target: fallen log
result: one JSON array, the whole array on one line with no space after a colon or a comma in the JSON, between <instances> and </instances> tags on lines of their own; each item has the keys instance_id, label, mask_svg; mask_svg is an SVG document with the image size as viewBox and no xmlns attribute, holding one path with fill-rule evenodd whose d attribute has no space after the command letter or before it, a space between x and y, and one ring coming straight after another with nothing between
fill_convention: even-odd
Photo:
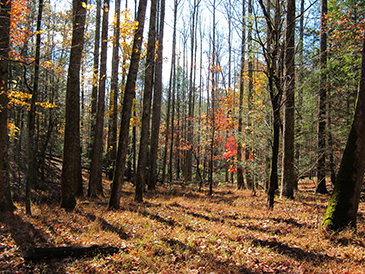
<instances>
[{"instance_id":1,"label":"fallen log","mask_svg":"<svg viewBox=\"0 0 365 274\"><path fill-rule=\"evenodd\" d=\"M121 250L121 248L105 245L92 245L90 246L69 246L61 247L39 248L33 248L23 252L23 257L25 260L32 261L46 259L54 258L77 257L91 257L95 256L99 254L105 255L109 255L117 253Z\"/></svg>"}]
</instances>

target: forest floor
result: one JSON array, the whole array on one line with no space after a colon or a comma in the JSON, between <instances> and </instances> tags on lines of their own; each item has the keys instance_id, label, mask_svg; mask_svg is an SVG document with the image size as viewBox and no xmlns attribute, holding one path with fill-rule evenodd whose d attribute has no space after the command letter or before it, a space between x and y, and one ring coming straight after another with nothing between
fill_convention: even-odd
<instances>
[{"instance_id":1,"label":"forest floor","mask_svg":"<svg viewBox=\"0 0 365 274\"><path fill-rule=\"evenodd\" d=\"M330 195L317 195L313 193L314 183L307 179L301 181L294 201L277 197L274 210L268 210L266 206L266 194L259 190L254 197L252 192L246 190L240 191L230 184L221 184L215 187L213 195L208 197L206 188L199 193L196 186L174 185L170 192L167 187L159 186L156 191L145 194L144 203L138 204L133 202L133 186L128 183L124 184L120 211L107 211L107 199L92 200L81 199L72 213L59 208L59 198L60 188L58 184L39 185L39 190L33 193L35 202L32 206L32 216L26 216L24 203L17 201L15 214L0 215L0 273L365 273L365 204L363 198L360 205L357 234L347 230L335 235L326 233L319 228ZM105 245L116 247L118 251L105 254L98 254L60 258L48 258L32 261L24 259L25 251L38 247L87 246L92 245ZM110 181L105 181L105 187L109 186ZM52 195L46 191L52 191Z\"/></svg>"}]
</instances>

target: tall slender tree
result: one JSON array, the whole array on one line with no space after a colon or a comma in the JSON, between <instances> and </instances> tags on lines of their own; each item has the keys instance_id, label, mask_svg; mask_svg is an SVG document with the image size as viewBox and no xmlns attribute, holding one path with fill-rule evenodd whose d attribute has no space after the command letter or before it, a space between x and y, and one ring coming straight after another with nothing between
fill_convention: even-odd
<instances>
[{"instance_id":1,"label":"tall slender tree","mask_svg":"<svg viewBox=\"0 0 365 274\"><path fill-rule=\"evenodd\" d=\"M281 16L281 4L279 0L275 0L274 11L274 17L271 16L271 1L267 0L267 5L264 4L263 0L259 0L260 6L264 14L264 17L267 23L267 43L259 41L264 51L264 56L267 66L268 90L272 106L273 128L272 153L268 193L268 206L271 210L274 206L274 201L275 193L278 188L278 160L279 154L280 132L281 125L280 110L283 91L282 84L282 76L283 66L282 62L283 58L283 52L281 42L282 27Z\"/></svg>"},{"instance_id":2,"label":"tall slender tree","mask_svg":"<svg viewBox=\"0 0 365 274\"><path fill-rule=\"evenodd\" d=\"M249 137L251 130L251 117L252 103L253 81L253 66L254 61L253 42L253 13L252 0L249 0L248 3L248 41L248 78L247 101L247 126L248 130L247 134ZM250 155L252 152L252 148L248 145L246 145L245 150L246 174L246 186L249 188L254 190L254 182L252 182L250 168L251 164L250 159Z\"/></svg>"},{"instance_id":3,"label":"tall slender tree","mask_svg":"<svg viewBox=\"0 0 365 274\"><path fill-rule=\"evenodd\" d=\"M161 0L160 11L160 15L158 37L158 42L157 55L156 66L155 85L153 101L152 115L151 138L151 157L149 189L154 189L156 184L157 176L157 158L159 135L160 129L161 113L162 91L162 83L163 49L164 28L165 10L165 0Z\"/></svg>"},{"instance_id":4,"label":"tall slender tree","mask_svg":"<svg viewBox=\"0 0 365 274\"><path fill-rule=\"evenodd\" d=\"M197 12L200 1L194 0L193 2L191 18L191 28L190 39L191 43L190 47L191 51L190 66L189 85L188 102L188 126L187 141L191 146L193 142L193 124L192 120L194 113L194 98L195 96L193 84L193 73L195 65L194 62L194 56L195 42L196 44L195 38L196 28ZM192 178L192 149L188 149L186 156L186 180L191 182Z\"/></svg>"},{"instance_id":5,"label":"tall slender tree","mask_svg":"<svg viewBox=\"0 0 365 274\"><path fill-rule=\"evenodd\" d=\"M102 40L101 47L99 87L97 109L95 131L95 133L92 151L92 156L90 168L89 182L89 186L88 197L96 197L103 194L102 181L102 171L103 163L102 165L103 143L104 115L105 107L105 87L106 83L107 63L107 49L108 29L109 7L109 0L105 0L103 8L102 35Z\"/></svg>"},{"instance_id":6,"label":"tall slender tree","mask_svg":"<svg viewBox=\"0 0 365 274\"><path fill-rule=\"evenodd\" d=\"M246 33L245 24L246 26L245 19L245 1L242 1L242 30L241 53L240 76L239 102L239 107L238 129L238 134L237 157L238 161L237 176L237 188L240 189L244 188L243 168L240 162L242 161L242 142L243 120L243 111L244 89L244 79L245 59Z\"/></svg>"},{"instance_id":7,"label":"tall slender tree","mask_svg":"<svg viewBox=\"0 0 365 274\"><path fill-rule=\"evenodd\" d=\"M11 196L9 180L8 179L8 167L7 146L8 134L7 130L8 108L8 74L9 76L8 65L10 46L10 25L11 5L11 1L1 1L0 4L0 76L0 212L9 212L15 209Z\"/></svg>"},{"instance_id":8,"label":"tall slender tree","mask_svg":"<svg viewBox=\"0 0 365 274\"><path fill-rule=\"evenodd\" d=\"M172 97L171 102L172 100L171 107L171 136L169 162L169 179L170 185L172 184L173 174L173 167L174 137L174 133L175 125L174 127L175 115L175 109L176 87L176 36L177 18L178 6L181 0L174 0L174 11L173 28L172 51L171 72L172 79L170 77L170 82L172 81Z\"/></svg>"},{"instance_id":9,"label":"tall slender tree","mask_svg":"<svg viewBox=\"0 0 365 274\"><path fill-rule=\"evenodd\" d=\"M108 159L108 165L107 163L109 177L111 180L114 173L116 156L117 138L118 108L118 96L119 92L118 82L119 60L120 21L120 0L115 0L114 33L113 45L112 60L112 70L111 83L110 106L110 125L108 143L108 153L107 151Z\"/></svg>"},{"instance_id":10,"label":"tall slender tree","mask_svg":"<svg viewBox=\"0 0 365 274\"><path fill-rule=\"evenodd\" d=\"M118 209L120 205L121 189L125 168L126 157L128 148L128 143L129 129L132 107L135 91L135 86L139 64L142 43L147 0L140 0L138 8L138 13L137 17L138 27L134 35L132 53L129 71L126 84L123 105L122 115L119 138L115 172L114 173L113 181L111 187L111 193L109 203L109 208Z\"/></svg>"},{"instance_id":11,"label":"tall slender tree","mask_svg":"<svg viewBox=\"0 0 365 274\"><path fill-rule=\"evenodd\" d=\"M150 116L152 97L152 93L154 81L154 77L153 77L155 65L155 44L156 26L156 22L157 0L151 0L150 16L150 20L148 36L147 55L146 60L145 83L143 97L143 102L142 123L141 128L140 147L138 160L137 171L135 181L136 188L135 189L135 202L143 202L143 192L145 184L146 174L147 158L148 146L148 142L150 130Z\"/></svg>"},{"instance_id":12,"label":"tall slender tree","mask_svg":"<svg viewBox=\"0 0 365 274\"><path fill-rule=\"evenodd\" d=\"M63 163L61 177L61 207L71 210L76 206L75 192L75 187L81 178L80 141L80 78L80 70L84 39L84 28L86 16L86 11L85 4L87 4L86 0L73 0L73 28L71 49L67 80L66 103L66 118L64 144L63 159Z\"/></svg>"},{"instance_id":13,"label":"tall slender tree","mask_svg":"<svg viewBox=\"0 0 365 274\"><path fill-rule=\"evenodd\" d=\"M96 4L97 4L96 8L95 29L95 39L94 43L93 62L93 73L91 103L91 119L90 138L88 152L88 156L91 161L92 155L92 148L94 140L95 132L95 123L97 107L98 86L99 66L100 44L100 31L101 19L100 21L101 13L101 0L96 0Z\"/></svg>"},{"instance_id":14,"label":"tall slender tree","mask_svg":"<svg viewBox=\"0 0 365 274\"><path fill-rule=\"evenodd\" d=\"M39 0L38 7L37 29L36 42L35 56L34 67L34 76L33 89L31 90L32 94L30 109L28 113L28 137L27 144L28 142L27 152L28 170L26 186L26 214L31 216L31 187L35 187L38 167L37 166L37 159L36 157L37 153L36 149L35 126L36 104L38 97L39 76L40 70L40 57L41 35L42 14L43 10L43 0Z\"/></svg>"},{"instance_id":15,"label":"tall slender tree","mask_svg":"<svg viewBox=\"0 0 365 274\"><path fill-rule=\"evenodd\" d=\"M294 126L295 112L294 113L295 104L295 51L295 0L288 0L287 5L285 47L285 97L284 120L283 143L283 169L281 195L288 198L294 198L294 189L296 181L296 177L294 165L294 142L295 130Z\"/></svg>"},{"instance_id":16,"label":"tall slender tree","mask_svg":"<svg viewBox=\"0 0 365 274\"><path fill-rule=\"evenodd\" d=\"M213 0L213 11L212 34L212 50L211 73L211 124L211 128L210 153L210 163L209 186L209 195L213 195L213 183L214 163L214 154L215 132L215 108L216 76L215 68L216 64L216 43L215 39L216 35L216 2L217 1Z\"/></svg>"},{"instance_id":17,"label":"tall slender tree","mask_svg":"<svg viewBox=\"0 0 365 274\"><path fill-rule=\"evenodd\" d=\"M318 149L317 176L317 183L318 181L316 192L323 194L328 193L326 186L326 159L325 155L326 145L326 99L327 95L326 86L326 72L324 71L327 66L327 21L326 17L328 8L327 7L327 0L321 0L321 23L320 46L320 69L321 67L319 86L319 101L318 134L318 143L317 141Z\"/></svg>"}]
</instances>

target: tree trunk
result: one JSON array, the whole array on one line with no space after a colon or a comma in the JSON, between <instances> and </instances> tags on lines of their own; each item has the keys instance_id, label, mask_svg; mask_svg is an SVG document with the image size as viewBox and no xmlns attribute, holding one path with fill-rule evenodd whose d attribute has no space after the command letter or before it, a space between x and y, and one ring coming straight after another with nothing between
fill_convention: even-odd
<instances>
[{"instance_id":1,"label":"tree trunk","mask_svg":"<svg viewBox=\"0 0 365 274\"><path fill-rule=\"evenodd\" d=\"M197 9L198 5L196 0L194 0L192 9L193 9L192 13L191 32L190 37L191 41L190 50L191 48L190 65L189 85L188 102L188 118L187 139L188 143L192 148L193 142L193 131L194 131L192 119L194 115L194 98L195 94L193 84L193 70L195 66L194 63L194 58L195 40L196 18ZM187 169L185 180L189 183L192 179L192 149L189 149L186 154L186 171Z\"/></svg>"},{"instance_id":2,"label":"tree trunk","mask_svg":"<svg viewBox=\"0 0 365 274\"><path fill-rule=\"evenodd\" d=\"M161 7L159 28L158 41L157 59L156 64L156 68L155 85L153 101L153 112L151 134L151 159L150 172L149 189L155 189L156 182L157 178L157 158L160 126L161 116L162 87L162 82L163 48L164 22L165 14L165 0L161 0Z\"/></svg>"},{"instance_id":3,"label":"tree trunk","mask_svg":"<svg viewBox=\"0 0 365 274\"><path fill-rule=\"evenodd\" d=\"M327 67L327 52L326 54L327 47L327 18L326 20L327 12L327 0L322 0L321 13L321 24L320 47L320 66L321 68L319 86L320 86L319 95L319 103L318 142L318 152L317 175L317 183L318 181L316 192L319 193L324 194L328 193L326 186L326 159L325 155L326 147L326 105L327 87L325 86L327 79L326 74L323 70Z\"/></svg>"},{"instance_id":4,"label":"tree trunk","mask_svg":"<svg viewBox=\"0 0 365 274\"><path fill-rule=\"evenodd\" d=\"M101 19L100 21L101 13L101 0L96 0L97 5L96 10L95 34L94 51L93 55L94 59L93 68L93 81L91 103L91 120L90 137L88 151L88 157L91 161L92 153L92 147L94 142L95 130L95 122L97 107L98 86L99 72L99 61L100 39L100 27Z\"/></svg>"},{"instance_id":5,"label":"tree trunk","mask_svg":"<svg viewBox=\"0 0 365 274\"><path fill-rule=\"evenodd\" d=\"M11 196L10 187L7 168L8 164L7 150L8 136L7 128L8 108L8 95L7 97L8 89L8 63L10 47L10 37L9 39L10 28L11 1L2 1L0 4L0 57L0 110L1 108L0 115L0 212L6 212L13 211L15 208Z\"/></svg>"},{"instance_id":6,"label":"tree trunk","mask_svg":"<svg viewBox=\"0 0 365 274\"><path fill-rule=\"evenodd\" d=\"M267 22L267 34L268 38L265 57L267 66L268 84L268 90L272 106L273 116L273 130L272 153L271 166L268 191L268 208L273 210L274 204L275 193L278 188L278 157L280 138L280 128L281 124L280 119L280 111L282 92L283 94L282 85L282 67L281 60L283 59L280 50L282 46L280 43L280 38L281 30L280 25L281 15L280 0L275 0L275 6L274 17L272 21L270 10L271 10L271 2L267 0L267 7L265 7L263 1L259 0L259 2ZM263 43L261 46L266 47Z\"/></svg>"},{"instance_id":7,"label":"tree trunk","mask_svg":"<svg viewBox=\"0 0 365 274\"><path fill-rule=\"evenodd\" d=\"M146 10L147 0L140 0L138 10L137 23L138 21L138 28L135 33L133 41L133 45L129 71L126 84L124 98L119 138L118 147L116 166L112 184L111 187L111 194L109 202L109 208L119 209L120 203L122 181L124 175L126 158L128 147L128 143L129 129L132 107L135 91L135 86L139 65L143 36L144 22Z\"/></svg>"},{"instance_id":8,"label":"tree trunk","mask_svg":"<svg viewBox=\"0 0 365 274\"><path fill-rule=\"evenodd\" d=\"M32 97L31 102L30 109L28 113L28 129L27 144L28 142L27 152L28 170L26 186L26 214L31 216L31 187L35 187L37 179L37 171L38 169L36 161L37 161L37 151L35 151L36 142L35 137L35 127L36 105L38 95L39 75L40 56L41 36L41 28L43 5L43 0L39 0L38 10L37 27L36 43L34 67L34 82L32 92Z\"/></svg>"},{"instance_id":9,"label":"tree trunk","mask_svg":"<svg viewBox=\"0 0 365 274\"><path fill-rule=\"evenodd\" d=\"M157 0L152 0L151 3L150 16L150 20L148 36L148 40L146 61L145 82L143 97L143 107L142 120L140 142L140 147L138 159L137 172L135 178L135 201L139 203L143 202L143 194L147 172L146 170L148 153L148 142L150 130L150 116L152 96L152 92L154 81L153 75L155 66L155 48L156 22Z\"/></svg>"},{"instance_id":10,"label":"tree trunk","mask_svg":"<svg viewBox=\"0 0 365 274\"><path fill-rule=\"evenodd\" d=\"M215 29L216 19L216 2L217 1L213 0L213 18L212 37L213 35L212 42L212 65L211 69L212 79L211 103L211 126L212 128L210 148L210 166L209 187L209 195L213 195L213 185L214 163L214 153L215 131L215 102L216 78L215 66L216 54L215 35L216 27Z\"/></svg>"},{"instance_id":11,"label":"tree trunk","mask_svg":"<svg viewBox=\"0 0 365 274\"><path fill-rule=\"evenodd\" d=\"M118 108L118 96L119 92L118 81L119 57L119 51L120 29L120 0L115 0L115 13L116 21L114 29L114 37L112 59L112 77L111 82L110 109L111 114L110 121L110 125L108 143L108 157L107 170L110 181L114 173L116 157L117 137Z\"/></svg>"},{"instance_id":12,"label":"tree trunk","mask_svg":"<svg viewBox=\"0 0 365 274\"><path fill-rule=\"evenodd\" d=\"M250 119L251 121L250 113L252 108L251 104L253 87L253 60L254 56L253 49L252 30L253 24L252 11L253 13L252 4L252 0L249 0L248 3L248 78L247 101L247 127L248 129L246 134L247 138L246 139L248 144L251 131L250 129L251 125ZM254 182L252 182L251 178L250 165L252 164L252 160L250 160L250 155L252 152L252 148L246 145L245 149L245 153L246 187L250 189L254 190Z\"/></svg>"},{"instance_id":13,"label":"tree trunk","mask_svg":"<svg viewBox=\"0 0 365 274\"><path fill-rule=\"evenodd\" d=\"M242 6L242 19L243 17L242 26L242 31L241 54L240 76L239 109L238 131L237 160L237 188L239 189L243 189L244 187L243 172L242 163L241 165L242 157L242 139L243 115L243 105L244 85L244 81L245 57L245 5L245 1L243 1Z\"/></svg>"},{"instance_id":14,"label":"tree trunk","mask_svg":"<svg viewBox=\"0 0 365 274\"><path fill-rule=\"evenodd\" d=\"M171 67L172 75L172 79L169 79L173 81L172 87L172 91L171 116L171 141L170 145L169 166L169 184L171 187L173 176L173 162L174 156L173 158L174 144L174 133L175 125L174 127L175 113L175 106L176 84L176 36L177 14L178 5L179 1L175 0L174 3L174 20L173 27L172 56Z\"/></svg>"},{"instance_id":15,"label":"tree trunk","mask_svg":"<svg viewBox=\"0 0 365 274\"><path fill-rule=\"evenodd\" d=\"M83 3L86 3L86 0L73 0L73 8L74 12L73 27L72 42L69 65L67 82L66 103L66 118L63 157L63 164L61 176L61 207L70 210L74 209L76 203L74 189L81 177L80 141L80 107L79 103L80 91L80 69L84 39L84 29L86 13L86 9L83 7Z\"/></svg>"},{"instance_id":16,"label":"tree trunk","mask_svg":"<svg viewBox=\"0 0 365 274\"><path fill-rule=\"evenodd\" d=\"M296 182L296 177L294 165L294 155L295 111L294 99L295 93L295 0L287 0L287 7L286 29L285 68L285 97L284 120L283 143L283 166L281 195L288 198L293 199L294 197L294 189Z\"/></svg>"},{"instance_id":17,"label":"tree trunk","mask_svg":"<svg viewBox=\"0 0 365 274\"><path fill-rule=\"evenodd\" d=\"M303 99L304 67L304 22L305 4L305 0L300 0L300 19L299 34L300 32L299 39L299 45L298 49L299 53L299 71L297 79L298 79L297 108L300 114L297 116L296 131L297 136L300 137L302 133L302 115L301 117L303 103ZM302 145L301 138L299 138L300 141L295 142L295 162L297 167L296 176L296 180L294 188L298 190L299 173L301 172L302 158Z\"/></svg>"},{"instance_id":18,"label":"tree trunk","mask_svg":"<svg viewBox=\"0 0 365 274\"><path fill-rule=\"evenodd\" d=\"M327 228L334 231L343 229L345 227L349 226L356 229L358 205L359 203L361 191L361 186L363 185L365 169L365 111L365 36L364 38L362 56L361 75L355 112L352 124L338 174L335 182L335 186L328 205L324 219L322 223L322 227Z\"/></svg>"},{"instance_id":19,"label":"tree trunk","mask_svg":"<svg viewBox=\"0 0 365 274\"><path fill-rule=\"evenodd\" d=\"M107 50L108 28L109 6L109 0L105 0L103 10L102 35L100 72L98 100L97 109L95 131L94 141L92 151L92 156L90 168L89 187L88 196L94 198L98 196L103 196L102 179L102 171L103 163L102 165L103 146L104 113L105 107L105 88L107 68Z\"/></svg>"}]
</instances>

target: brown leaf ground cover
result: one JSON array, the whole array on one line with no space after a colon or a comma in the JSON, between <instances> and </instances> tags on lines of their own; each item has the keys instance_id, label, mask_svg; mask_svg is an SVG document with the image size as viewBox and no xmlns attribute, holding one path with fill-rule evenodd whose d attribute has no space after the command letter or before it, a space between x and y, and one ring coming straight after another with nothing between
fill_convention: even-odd
<instances>
[{"instance_id":1,"label":"brown leaf ground cover","mask_svg":"<svg viewBox=\"0 0 365 274\"><path fill-rule=\"evenodd\" d=\"M258 191L255 197L251 191L237 191L233 185L223 184L216 188L213 196L207 196L206 191L198 192L196 187L180 185L173 187L171 192L161 186L152 193L146 193L144 204L133 203L133 187L127 183L124 188L120 211L107 211L106 199L97 201L79 200L76 209L72 212L66 212L58 207L57 203L43 202L33 205L32 217L26 216L23 203L17 203L17 209L14 214L0 215L0 273L7 273L365 273L365 204L360 202L358 232L345 231L335 235L327 234L319 228L329 197L328 195L313 195L313 183L308 180L302 180L294 200L277 199L274 211L269 211L266 207L266 194ZM25 251L36 247L86 246L103 244L119 248L119 252L111 254L98 254L91 256L56 258L48 258L36 261L25 260L23 256Z\"/></svg>"}]
</instances>

